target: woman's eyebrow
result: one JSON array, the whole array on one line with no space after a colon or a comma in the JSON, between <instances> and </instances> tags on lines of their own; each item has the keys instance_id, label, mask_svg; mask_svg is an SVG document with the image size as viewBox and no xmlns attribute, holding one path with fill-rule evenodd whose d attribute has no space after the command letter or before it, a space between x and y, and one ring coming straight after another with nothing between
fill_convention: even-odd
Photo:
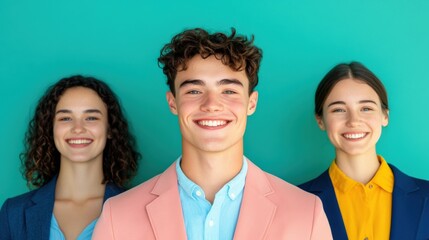
<instances>
[{"instance_id":1,"label":"woman's eyebrow","mask_svg":"<svg viewBox=\"0 0 429 240\"><path fill-rule=\"evenodd\" d=\"M87 109L82 112L87 113L97 113L102 115L102 112L98 109ZM68 109L60 109L56 111L56 114L63 113L72 113L72 111Z\"/></svg>"}]
</instances>

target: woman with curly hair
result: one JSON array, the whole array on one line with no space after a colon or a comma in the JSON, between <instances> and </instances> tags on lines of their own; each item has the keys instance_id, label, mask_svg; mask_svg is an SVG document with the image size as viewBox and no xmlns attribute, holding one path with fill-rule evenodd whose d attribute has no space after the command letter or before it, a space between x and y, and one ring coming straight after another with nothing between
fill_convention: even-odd
<instances>
[{"instance_id":1,"label":"woman with curly hair","mask_svg":"<svg viewBox=\"0 0 429 240\"><path fill-rule=\"evenodd\" d=\"M79 75L62 79L50 87L39 101L25 137L25 151L21 155L23 174L27 180L29 187L37 189L10 199L6 200L1 209L0 216L0 239L90 239L97 219L101 212L103 202L108 198L124 191L124 186L137 171L137 161L141 155L135 150L135 141L128 128L128 124L122 112L118 99L106 83L91 77L85 77Z\"/></svg>"}]
</instances>

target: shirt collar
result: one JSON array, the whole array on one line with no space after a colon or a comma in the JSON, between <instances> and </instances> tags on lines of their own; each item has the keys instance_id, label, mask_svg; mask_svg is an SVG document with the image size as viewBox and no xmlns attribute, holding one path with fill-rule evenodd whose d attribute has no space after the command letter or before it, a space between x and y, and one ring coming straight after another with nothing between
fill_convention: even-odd
<instances>
[{"instance_id":1,"label":"shirt collar","mask_svg":"<svg viewBox=\"0 0 429 240\"><path fill-rule=\"evenodd\" d=\"M386 191L390 193L394 192L393 191L394 183L394 176L392 171L389 166L385 160L382 156L378 156L378 158L381 164L376 174L371 181L372 182L377 185L384 189Z\"/></svg>"},{"instance_id":2,"label":"shirt collar","mask_svg":"<svg viewBox=\"0 0 429 240\"><path fill-rule=\"evenodd\" d=\"M227 195L231 200L235 200L236 198L241 192L244 188L248 167L247 158L243 156L243 162L242 167L239 173L232 179L226 184L225 184L219 192L226 190L227 191ZM181 158L180 156L176 163L176 170L178 178L178 182L179 186L183 189L186 194L195 199L198 196L197 191L200 191L200 197L204 197L204 191L195 183L186 176L180 166Z\"/></svg>"},{"instance_id":3,"label":"shirt collar","mask_svg":"<svg viewBox=\"0 0 429 240\"><path fill-rule=\"evenodd\" d=\"M377 156L380 163L379 169L377 171L375 175L368 184L372 183L377 185L389 193L393 193L394 177L392 171L385 160L382 156ZM357 185L364 185L350 178L342 172L340 168L336 164L334 160L329 169L329 174L333 184L336 188L343 192L347 192L354 188Z\"/></svg>"},{"instance_id":4,"label":"shirt collar","mask_svg":"<svg viewBox=\"0 0 429 240\"><path fill-rule=\"evenodd\" d=\"M339 168L334 160L331 165L329 169L329 175L331 179L333 186L343 192L347 192L359 184L359 183L350 178L342 172L340 168Z\"/></svg>"}]
</instances>

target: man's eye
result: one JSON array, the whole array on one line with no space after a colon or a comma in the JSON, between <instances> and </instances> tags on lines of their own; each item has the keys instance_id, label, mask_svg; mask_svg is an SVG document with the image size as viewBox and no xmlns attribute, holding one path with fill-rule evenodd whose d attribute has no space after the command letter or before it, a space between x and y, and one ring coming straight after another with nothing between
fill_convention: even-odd
<instances>
[{"instance_id":1,"label":"man's eye","mask_svg":"<svg viewBox=\"0 0 429 240\"><path fill-rule=\"evenodd\" d=\"M188 94L200 94L201 92L197 90L191 90L186 93Z\"/></svg>"},{"instance_id":2,"label":"man's eye","mask_svg":"<svg viewBox=\"0 0 429 240\"><path fill-rule=\"evenodd\" d=\"M230 90L225 90L224 93L227 94L234 94L237 92Z\"/></svg>"},{"instance_id":3,"label":"man's eye","mask_svg":"<svg viewBox=\"0 0 429 240\"><path fill-rule=\"evenodd\" d=\"M92 121L98 120L98 118L96 117L87 117L87 120Z\"/></svg>"}]
</instances>

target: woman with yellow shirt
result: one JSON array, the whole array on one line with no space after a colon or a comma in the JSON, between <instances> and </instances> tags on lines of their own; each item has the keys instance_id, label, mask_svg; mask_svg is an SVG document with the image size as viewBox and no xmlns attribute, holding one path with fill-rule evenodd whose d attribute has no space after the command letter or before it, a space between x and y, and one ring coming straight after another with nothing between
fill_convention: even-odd
<instances>
[{"instance_id":1,"label":"woman with yellow shirt","mask_svg":"<svg viewBox=\"0 0 429 240\"><path fill-rule=\"evenodd\" d=\"M319 84L315 96L315 115L319 127L326 132L335 149L336 156L329 169L316 178L299 186L302 188L321 197L327 217L330 223L334 239L380 240L389 239L429 239L429 181L418 179L406 175L393 166L386 163L383 157L376 154L376 144L381 135L382 128L388 125L389 113L387 94L382 83L369 69L356 61L349 64L339 64L329 71Z\"/></svg>"}]
</instances>

